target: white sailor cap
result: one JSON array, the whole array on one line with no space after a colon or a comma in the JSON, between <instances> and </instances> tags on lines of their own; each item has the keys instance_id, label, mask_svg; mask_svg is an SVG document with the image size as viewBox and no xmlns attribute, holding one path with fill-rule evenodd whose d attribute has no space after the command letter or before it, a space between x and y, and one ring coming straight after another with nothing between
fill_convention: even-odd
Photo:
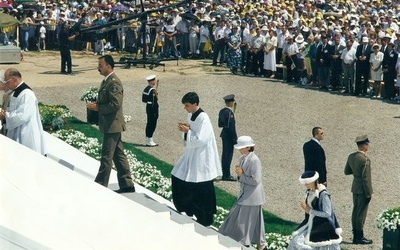
<instances>
[{"instance_id":1,"label":"white sailor cap","mask_svg":"<svg viewBox=\"0 0 400 250\"><path fill-rule=\"evenodd\" d=\"M151 81L155 79L156 79L156 75L150 75L146 77L146 79L147 81Z\"/></svg>"}]
</instances>

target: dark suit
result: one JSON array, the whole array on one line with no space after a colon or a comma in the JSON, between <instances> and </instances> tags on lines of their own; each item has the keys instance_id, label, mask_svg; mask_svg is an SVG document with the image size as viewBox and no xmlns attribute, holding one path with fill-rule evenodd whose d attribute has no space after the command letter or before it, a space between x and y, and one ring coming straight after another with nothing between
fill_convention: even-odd
<instances>
[{"instance_id":1,"label":"dark suit","mask_svg":"<svg viewBox=\"0 0 400 250\"><path fill-rule=\"evenodd\" d=\"M320 84L323 87L328 87L328 86L330 82L330 62L331 60L329 56L329 51L331 46L329 44L325 44L321 43L318 47L317 50L316 59L318 66L318 76Z\"/></svg>"},{"instance_id":2,"label":"dark suit","mask_svg":"<svg viewBox=\"0 0 400 250\"><path fill-rule=\"evenodd\" d=\"M96 177L95 182L107 187L113 163L113 161L117 170L118 180L120 188L132 187L134 186L131 175L128 161L126 155L125 155L121 138L121 132L126 130L122 107L123 103L123 87L119 78L113 73L104 81L102 83L99 90L98 99L99 129L103 136L102 148L99 172Z\"/></svg>"},{"instance_id":3,"label":"dark suit","mask_svg":"<svg viewBox=\"0 0 400 250\"><path fill-rule=\"evenodd\" d=\"M315 43L312 43L309 49L308 56L310 57L311 63L312 76L311 81L316 84L317 83L318 75L318 64L316 60L317 52L318 45L320 44L319 42L317 43L313 42Z\"/></svg>"},{"instance_id":4,"label":"dark suit","mask_svg":"<svg viewBox=\"0 0 400 250\"><path fill-rule=\"evenodd\" d=\"M357 151L349 155L344 171L345 175L353 175L354 177L351 190L353 194L353 201L352 222L352 226L355 236L358 232L362 232L365 221L367 214L368 206L373 192L372 188L371 173L371 162L364 152Z\"/></svg>"},{"instance_id":5,"label":"dark suit","mask_svg":"<svg viewBox=\"0 0 400 250\"><path fill-rule=\"evenodd\" d=\"M367 89L369 84L370 70L370 58L372 51L371 45L365 45L365 50L363 44L359 44L357 48L356 53L357 62L356 63L356 73L355 86L355 90L354 94L357 95L361 94L366 95L367 93ZM360 60L360 56L366 56L365 60ZM362 76L363 78L363 84L361 81Z\"/></svg>"},{"instance_id":6,"label":"dark suit","mask_svg":"<svg viewBox=\"0 0 400 250\"><path fill-rule=\"evenodd\" d=\"M343 72L342 67L342 61L340 58L343 51L346 47L341 45L334 45L329 47L329 55L331 62L330 68L331 72L331 80L332 90L336 90L339 84L340 85L341 85L342 73ZM336 59L332 56L338 56Z\"/></svg>"},{"instance_id":7,"label":"dark suit","mask_svg":"<svg viewBox=\"0 0 400 250\"><path fill-rule=\"evenodd\" d=\"M222 129L220 136L222 139L222 152L221 163L222 167L223 177L230 177L230 167L233 155L234 147L233 147L237 142L237 135L235 125L235 119L233 111L230 108L226 107L221 109L219 113L218 124Z\"/></svg>"},{"instance_id":8,"label":"dark suit","mask_svg":"<svg viewBox=\"0 0 400 250\"><path fill-rule=\"evenodd\" d=\"M72 62L70 48L69 44L70 42L68 39L69 35L64 25L62 25L58 36L59 38L59 47L61 58L61 73L72 73ZM67 70L66 72L66 68L67 66Z\"/></svg>"},{"instance_id":9,"label":"dark suit","mask_svg":"<svg viewBox=\"0 0 400 250\"><path fill-rule=\"evenodd\" d=\"M319 174L319 180L318 178L319 183L325 183L327 180L326 159L324 150L320 144L313 139L310 140L303 145L303 151L305 162L305 171L317 171Z\"/></svg>"},{"instance_id":10,"label":"dark suit","mask_svg":"<svg viewBox=\"0 0 400 250\"><path fill-rule=\"evenodd\" d=\"M389 51L387 51L384 55L384 57L382 63L383 76L384 84L384 99L390 99L395 97L395 93L394 80L395 80L397 76L396 65L398 57L398 53L393 50Z\"/></svg>"}]
</instances>

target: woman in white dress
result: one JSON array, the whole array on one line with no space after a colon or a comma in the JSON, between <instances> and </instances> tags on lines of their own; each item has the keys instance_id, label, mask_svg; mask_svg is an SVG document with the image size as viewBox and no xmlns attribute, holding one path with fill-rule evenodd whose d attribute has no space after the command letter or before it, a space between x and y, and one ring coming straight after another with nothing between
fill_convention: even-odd
<instances>
[{"instance_id":1,"label":"woman in white dress","mask_svg":"<svg viewBox=\"0 0 400 250\"><path fill-rule=\"evenodd\" d=\"M271 29L269 31L270 37L271 38L267 39L266 44L264 47L264 68L267 72L267 76L271 78L275 77L276 67L276 56L277 38L277 34L275 30Z\"/></svg>"},{"instance_id":2,"label":"woman in white dress","mask_svg":"<svg viewBox=\"0 0 400 250\"><path fill-rule=\"evenodd\" d=\"M374 82L374 93L373 97L376 98L380 98L381 96L381 83L383 79L382 63L384 55L381 51L380 53L380 47L382 47L378 44L375 44L372 46L373 52L370 57L371 73L371 78Z\"/></svg>"}]
</instances>

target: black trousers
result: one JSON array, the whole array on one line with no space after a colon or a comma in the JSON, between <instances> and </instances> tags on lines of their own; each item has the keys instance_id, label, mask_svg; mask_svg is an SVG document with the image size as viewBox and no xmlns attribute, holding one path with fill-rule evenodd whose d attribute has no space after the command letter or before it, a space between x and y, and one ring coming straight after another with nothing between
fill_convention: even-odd
<instances>
[{"instance_id":1,"label":"black trousers","mask_svg":"<svg viewBox=\"0 0 400 250\"><path fill-rule=\"evenodd\" d=\"M204 226L210 226L213 222L213 216L216 212L216 198L214 186L212 181L199 182L197 183L184 181L172 175L171 177L172 185L172 190L173 202L178 212L185 212L189 216L195 215L198 223L202 224Z\"/></svg>"},{"instance_id":2,"label":"black trousers","mask_svg":"<svg viewBox=\"0 0 400 250\"><path fill-rule=\"evenodd\" d=\"M332 89L337 89L337 87L342 85L342 67L341 62L339 63L331 64L331 81Z\"/></svg>"},{"instance_id":3,"label":"black trousers","mask_svg":"<svg viewBox=\"0 0 400 250\"><path fill-rule=\"evenodd\" d=\"M356 65L356 73L355 86L355 90L354 94L357 95L361 94L359 93L366 94L367 94L367 89L369 84L370 66L369 64L363 64L361 65ZM361 81L361 79L363 76L363 81Z\"/></svg>"},{"instance_id":4,"label":"black trousers","mask_svg":"<svg viewBox=\"0 0 400 250\"><path fill-rule=\"evenodd\" d=\"M396 77L396 72L386 72L388 73L384 73L383 77L384 83L384 99L390 99L395 97L395 93L394 80Z\"/></svg>"},{"instance_id":5,"label":"black trousers","mask_svg":"<svg viewBox=\"0 0 400 250\"><path fill-rule=\"evenodd\" d=\"M156 108L149 104L146 105L147 122L145 132L147 137L151 138L152 137L157 125L157 121L159 116L158 109L158 107Z\"/></svg>"},{"instance_id":6,"label":"black trousers","mask_svg":"<svg viewBox=\"0 0 400 250\"><path fill-rule=\"evenodd\" d=\"M297 65L298 63L297 59L298 60L296 55L293 55L295 56L285 58L285 64L287 72L287 77L286 81L289 82L290 82L293 80L297 82L299 79L300 78L298 69ZM292 69L292 64L294 64L295 68Z\"/></svg>"},{"instance_id":7,"label":"black trousers","mask_svg":"<svg viewBox=\"0 0 400 250\"><path fill-rule=\"evenodd\" d=\"M225 49L226 43L224 39L220 39L222 40L219 40L214 43L213 54L213 64L217 64L217 62L218 54L221 53L220 59L220 63L221 65L224 61L225 55Z\"/></svg>"},{"instance_id":8,"label":"black trousers","mask_svg":"<svg viewBox=\"0 0 400 250\"><path fill-rule=\"evenodd\" d=\"M61 72L65 72L72 73L72 62L70 50L69 48L60 48L61 62ZM66 65L67 67L67 72L66 69Z\"/></svg>"},{"instance_id":9,"label":"black trousers","mask_svg":"<svg viewBox=\"0 0 400 250\"><path fill-rule=\"evenodd\" d=\"M245 46L241 46L242 58L242 72L246 74L248 74L249 73L248 68L249 70L248 61L249 61L248 58L248 47L247 45Z\"/></svg>"},{"instance_id":10,"label":"black trousers","mask_svg":"<svg viewBox=\"0 0 400 250\"><path fill-rule=\"evenodd\" d=\"M234 144L232 141L232 139L226 139L222 138L222 152L221 161L223 176L226 177L230 176L230 168L232 160L234 149Z\"/></svg>"},{"instance_id":11,"label":"black trousers","mask_svg":"<svg viewBox=\"0 0 400 250\"><path fill-rule=\"evenodd\" d=\"M255 76L260 76L263 74L264 70L263 66L264 62L264 53L262 49L261 49L255 53L250 53L252 54L252 58L253 72Z\"/></svg>"}]
</instances>

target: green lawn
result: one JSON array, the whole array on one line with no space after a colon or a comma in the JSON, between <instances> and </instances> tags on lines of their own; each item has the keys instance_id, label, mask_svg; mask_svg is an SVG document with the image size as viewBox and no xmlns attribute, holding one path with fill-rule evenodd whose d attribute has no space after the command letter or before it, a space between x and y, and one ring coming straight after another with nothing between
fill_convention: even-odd
<instances>
[{"instance_id":1,"label":"green lawn","mask_svg":"<svg viewBox=\"0 0 400 250\"><path fill-rule=\"evenodd\" d=\"M295 228L296 227L296 223L282 219L264 210L264 220L266 232L270 232L279 233L283 235L290 235ZM129 143L124 143L125 150L129 150L136 155L137 159L143 162L146 162L158 168L165 177L169 177L173 166L170 164L160 160L145 152L135 147ZM97 138L101 143L102 139L100 132L99 133L98 129L86 123L75 118L68 118L67 128L71 128L81 132L87 136ZM216 187L217 205L229 210L232 206L236 200L236 196L232 195L221 189Z\"/></svg>"}]
</instances>

